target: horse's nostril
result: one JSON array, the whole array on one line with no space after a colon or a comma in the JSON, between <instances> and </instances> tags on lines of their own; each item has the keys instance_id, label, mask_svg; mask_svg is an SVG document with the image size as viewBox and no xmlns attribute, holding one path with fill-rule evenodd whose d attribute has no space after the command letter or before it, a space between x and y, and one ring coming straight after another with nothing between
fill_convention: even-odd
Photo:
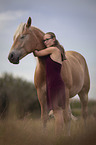
<instances>
[{"instance_id":1,"label":"horse's nostril","mask_svg":"<svg viewBox=\"0 0 96 145\"><path fill-rule=\"evenodd\" d=\"M9 54L8 59L11 60L9 61L14 60L14 53L13 52Z\"/></svg>"},{"instance_id":2,"label":"horse's nostril","mask_svg":"<svg viewBox=\"0 0 96 145\"><path fill-rule=\"evenodd\" d=\"M14 57L13 53L12 55L11 53L10 58L13 59Z\"/></svg>"}]
</instances>

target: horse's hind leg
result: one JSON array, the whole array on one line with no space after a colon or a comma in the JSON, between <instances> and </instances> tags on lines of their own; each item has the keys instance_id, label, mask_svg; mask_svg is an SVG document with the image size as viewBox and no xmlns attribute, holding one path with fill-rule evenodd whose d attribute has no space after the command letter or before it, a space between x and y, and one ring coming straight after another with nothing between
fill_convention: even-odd
<instances>
[{"instance_id":1,"label":"horse's hind leg","mask_svg":"<svg viewBox=\"0 0 96 145\"><path fill-rule=\"evenodd\" d=\"M66 127L65 131L68 136L70 136L70 132L71 120L71 110L69 106L70 105L69 102L69 89L65 88L67 89L65 91L66 95L65 108L63 112L63 114L65 125L65 129Z\"/></svg>"},{"instance_id":2,"label":"horse's hind leg","mask_svg":"<svg viewBox=\"0 0 96 145\"><path fill-rule=\"evenodd\" d=\"M84 76L84 82L83 86L81 90L78 94L80 98L81 102L81 106L82 104L81 108L82 106L82 113L84 120L86 120L88 112L88 94L90 87L90 79L88 70L86 62L85 63Z\"/></svg>"},{"instance_id":3,"label":"horse's hind leg","mask_svg":"<svg viewBox=\"0 0 96 145\"><path fill-rule=\"evenodd\" d=\"M88 113L88 93L86 93L82 91L78 94L79 96L81 101L82 113L84 120L86 120Z\"/></svg>"}]
</instances>

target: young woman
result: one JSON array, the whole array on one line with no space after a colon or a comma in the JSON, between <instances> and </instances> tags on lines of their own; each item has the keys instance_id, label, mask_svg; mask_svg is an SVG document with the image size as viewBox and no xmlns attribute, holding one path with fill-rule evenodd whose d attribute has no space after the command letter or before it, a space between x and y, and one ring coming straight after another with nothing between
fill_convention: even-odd
<instances>
[{"instance_id":1,"label":"young woman","mask_svg":"<svg viewBox=\"0 0 96 145\"><path fill-rule=\"evenodd\" d=\"M59 43L56 39L56 37L54 33L50 32L49 32L44 35L44 40L43 40L46 47L45 49L39 51L35 50L35 55L39 57L39 56L42 57L40 56L45 56L46 66L46 78L47 94L47 101L48 109L50 110L54 110L55 108L55 110L61 107L64 108L65 106L65 88L64 83L61 77L60 73L61 71L62 61L66 59L64 49Z\"/></svg>"}]
</instances>

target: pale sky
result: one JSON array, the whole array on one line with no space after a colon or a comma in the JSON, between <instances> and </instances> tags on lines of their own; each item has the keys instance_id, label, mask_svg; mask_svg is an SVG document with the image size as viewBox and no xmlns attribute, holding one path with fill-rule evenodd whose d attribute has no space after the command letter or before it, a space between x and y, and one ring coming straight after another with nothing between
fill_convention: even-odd
<instances>
[{"instance_id":1,"label":"pale sky","mask_svg":"<svg viewBox=\"0 0 96 145\"><path fill-rule=\"evenodd\" d=\"M91 82L91 86L89 96L90 100L91 98L96 99L95 95L96 93L96 64L95 66L96 60L96 0L46 0L15 0L17 1L11 0L0 0L0 46L1 44L0 51L0 75L1 75L5 72L12 73L14 77L15 76L18 76L23 78L26 80L35 82L34 81L34 73L36 65L36 58L31 54L27 56L21 60L19 65L16 65L9 63L8 59L7 59L9 51L13 42L13 36L16 30L16 29L21 22L26 22L29 16L32 18L32 24L40 29L45 32L51 31L55 33L59 41L64 47L66 51L71 50L76 51L82 54L85 58L87 62L89 70Z\"/></svg>"}]
</instances>

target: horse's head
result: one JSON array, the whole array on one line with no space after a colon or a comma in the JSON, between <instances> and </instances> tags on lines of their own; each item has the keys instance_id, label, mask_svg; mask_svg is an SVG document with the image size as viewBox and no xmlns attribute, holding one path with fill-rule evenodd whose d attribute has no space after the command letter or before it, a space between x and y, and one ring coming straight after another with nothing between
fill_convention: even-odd
<instances>
[{"instance_id":1,"label":"horse's head","mask_svg":"<svg viewBox=\"0 0 96 145\"><path fill-rule=\"evenodd\" d=\"M11 48L8 58L11 63L18 64L20 59L21 59L28 54L32 52L34 52L35 49L43 49L39 47L44 47L42 42L44 33L38 29L34 27L31 27L31 20L30 16L28 20L26 25L26 23L21 23L17 29L16 31L13 40L14 38L14 42Z\"/></svg>"}]
</instances>

